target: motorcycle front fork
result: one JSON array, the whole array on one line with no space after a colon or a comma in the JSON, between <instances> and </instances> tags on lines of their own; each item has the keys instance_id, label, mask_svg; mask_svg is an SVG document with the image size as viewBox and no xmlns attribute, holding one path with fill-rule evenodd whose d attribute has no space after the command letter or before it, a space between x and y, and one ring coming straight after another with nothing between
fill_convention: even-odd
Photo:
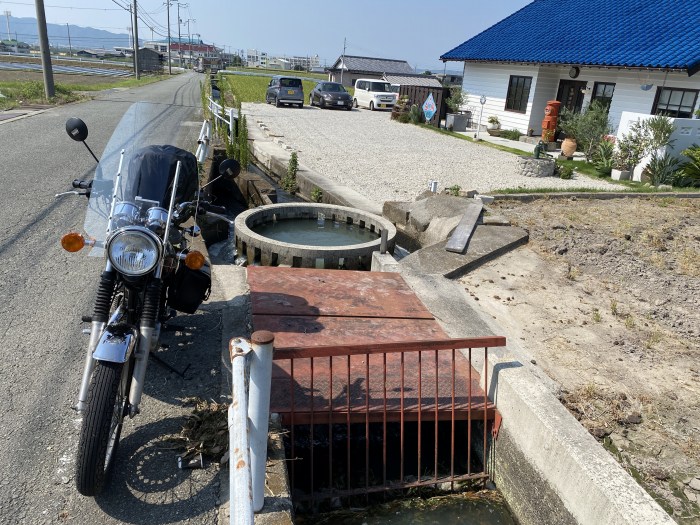
<instances>
[{"instance_id":1,"label":"motorcycle front fork","mask_svg":"<svg viewBox=\"0 0 700 525\"><path fill-rule=\"evenodd\" d=\"M140 327L138 346L135 356L135 362L129 397L129 416L134 417L139 411L139 406L143 391L144 381L150 353L155 347L159 338L160 322L154 327ZM93 322L88 345L81 384L77 403L74 409L81 413L85 410L90 382L97 360L92 357L106 325L102 322Z\"/></svg>"}]
</instances>

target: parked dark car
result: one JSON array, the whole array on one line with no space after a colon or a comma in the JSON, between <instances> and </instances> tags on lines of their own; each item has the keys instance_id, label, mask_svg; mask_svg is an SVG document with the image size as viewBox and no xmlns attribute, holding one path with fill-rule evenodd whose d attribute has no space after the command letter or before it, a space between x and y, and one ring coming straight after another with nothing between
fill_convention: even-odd
<instances>
[{"instance_id":1,"label":"parked dark car","mask_svg":"<svg viewBox=\"0 0 700 525\"><path fill-rule=\"evenodd\" d=\"M320 82L315 87L310 94L309 99L309 104L313 106L318 104L321 108L328 107L342 107L351 111L353 103L351 95L346 91L342 84L333 82Z\"/></svg>"},{"instance_id":2,"label":"parked dark car","mask_svg":"<svg viewBox=\"0 0 700 525\"><path fill-rule=\"evenodd\" d=\"M295 105L299 107L303 107L304 99L303 87L301 79L293 77L278 76L274 76L270 81L269 85L266 92L266 103L274 103L278 108L283 104Z\"/></svg>"}]
</instances>

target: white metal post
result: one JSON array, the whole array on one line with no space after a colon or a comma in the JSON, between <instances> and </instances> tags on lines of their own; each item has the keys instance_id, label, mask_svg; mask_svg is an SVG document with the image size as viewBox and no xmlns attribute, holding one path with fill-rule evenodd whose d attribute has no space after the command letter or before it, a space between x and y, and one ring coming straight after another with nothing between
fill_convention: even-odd
<instances>
[{"instance_id":1,"label":"white metal post","mask_svg":"<svg viewBox=\"0 0 700 525\"><path fill-rule=\"evenodd\" d=\"M246 355L251 352L248 342L242 339L233 339L230 343L230 351L232 367L232 401L228 411L229 443L230 525L253 525L254 518L250 463L247 408L248 398L246 387Z\"/></svg>"},{"instance_id":2,"label":"white metal post","mask_svg":"<svg viewBox=\"0 0 700 525\"><path fill-rule=\"evenodd\" d=\"M253 509L256 513L262 509L264 502L265 473L266 469L270 402L271 379L274 335L268 331L258 331L252 334L252 352L249 357L250 374L248 410L251 470L253 497Z\"/></svg>"}]
</instances>

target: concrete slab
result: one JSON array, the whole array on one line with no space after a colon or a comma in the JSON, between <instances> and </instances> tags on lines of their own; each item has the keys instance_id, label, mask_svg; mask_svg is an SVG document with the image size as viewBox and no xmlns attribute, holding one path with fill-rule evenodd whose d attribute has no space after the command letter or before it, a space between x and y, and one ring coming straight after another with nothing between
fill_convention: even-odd
<instances>
[{"instance_id":1,"label":"concrete slab","mask_svg":"<svg viewBox=\"0 0 700 525\"><path fill-rule=\"evenodd\" d=\"M455 278L461 276L480 265L528 242L528 233L519 227L478 225L473 234L467 250L465 254L446 252L445 247L448 241L443 241L410 254L399 262L400 271L409 271L427 274L438 274L450 278Z\"/></svg>"}]
</instances>

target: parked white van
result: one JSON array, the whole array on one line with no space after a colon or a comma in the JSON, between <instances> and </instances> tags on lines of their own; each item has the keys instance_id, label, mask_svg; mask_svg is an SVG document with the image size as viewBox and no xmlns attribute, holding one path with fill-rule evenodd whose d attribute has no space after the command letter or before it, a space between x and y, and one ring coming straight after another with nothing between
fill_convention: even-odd
<instances>
[{"instance_id":1,"label":"parked white van","mask_svg":"<svg viewBox=\"0 0 700 525\"><path fill-rule=\"evenodd\" d=\"M398 93L392 92L392 85L388 82L375 79L359 79L355 82L354 97L353 104L355 108L360 107L365 107L373 111L375 109L392 109L398 98Z\"/></svg>"}]
</instances>

